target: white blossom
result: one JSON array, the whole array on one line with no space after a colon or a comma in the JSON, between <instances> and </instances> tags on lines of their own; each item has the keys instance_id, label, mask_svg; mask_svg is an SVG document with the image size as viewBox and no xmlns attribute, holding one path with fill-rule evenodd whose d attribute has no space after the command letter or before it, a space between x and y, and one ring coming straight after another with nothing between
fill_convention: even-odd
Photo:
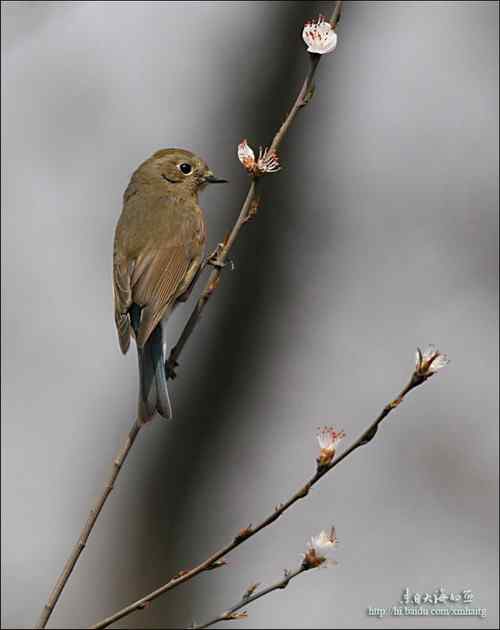
<instances>
[{"instance_id":1,"label":"white blossom","mask_svg":"<svg viewBox=\"0 0 500 630\"><path fill-rule=\"evenodd\" d=\"M303 557L303 563L306 568L312 568L324 565L331 565L336 563L331 556L331 554L337 545L337 540L335 528L331 527L330 534L323 530L317 536L313 536L308 543L307 550Z\"/></svg>"},{"instance_id":2,"label":"white blossom","mask_svg":"<svg viewBox=\"0 0 500 630\"><path fill-rule=\"evenodd\" d=\"M255 167L255 156L254 152L250 146L249 147L248 142L245 138L238 146L238 158L245 168L245 169L249 171L253 171Z\"/></svg>"},{"instance_id":3,"label":"white blossom","mask_svg":"<svg viewBox=\"0 0 500 630\"><path fill-rule=\"evenodd\" d=\"M337 35L330 22L325 19L321 14L316 20L310 21L305 24L302 35L304 42L306 43L308 52L322 55L334 51L337 44Z\"/></svg>"},{"instance_id":4,"label":"white blossom","mask_svg":"<svg viewBox=\"0 0 500 630\"><path fill-rule=\"evenodd\" d=\"M430 345L423 353L418 347L416 353L416 372L421 376L428 377L434 374L447 365L449 362L447 355L438 351L434 345Z\"/></svg>"},{"instance_id":5,"label":"white blossom","mask_svg":"<svg viewBox=\"0 0 500 630\"><path fill-rule=\"evenodd\" d=\"M245 138L238 146L238 158L247 171L256 176L264 174L277 172L281 168L277 154L268 148L260 148L257 160L255 158L255 154Z\"/></svg>"}]
</instances>

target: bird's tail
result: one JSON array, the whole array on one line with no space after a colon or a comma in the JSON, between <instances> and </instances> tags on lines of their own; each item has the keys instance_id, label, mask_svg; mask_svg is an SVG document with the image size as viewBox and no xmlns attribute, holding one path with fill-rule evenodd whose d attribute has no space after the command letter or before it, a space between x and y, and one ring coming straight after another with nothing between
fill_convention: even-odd
<instances>
[{"instance_id":1,"label":"bird's tail","mask_svg":"<svg viewBox=\"0 0 500 630\"><path fill-rule=\"evenodd\" d=\"M165 346L162 331L162 324L160 321L142 348L138 347L139 386L138 419L141 423L149 421L154 415L156 411L166 419L172 418L172 410L167 387L167 382L165 370ZM137 314L131 310L132 327L136 330Z\"/></svg>"}]
</instances>

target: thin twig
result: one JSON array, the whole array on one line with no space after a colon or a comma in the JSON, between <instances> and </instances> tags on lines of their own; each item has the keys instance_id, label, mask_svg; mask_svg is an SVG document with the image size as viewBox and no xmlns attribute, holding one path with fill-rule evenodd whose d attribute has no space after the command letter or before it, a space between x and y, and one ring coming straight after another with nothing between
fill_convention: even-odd
<instances>
[{"instance_id":1,"label":"thin twig","mask_svg":"<svg viewBox=\"0 0 500 630\"><path fill-rule=\"evenodd\" d=\"M243 227L255 211L255 206L258 202L257 191L261 179L253 176L247 195L235 224L219 250L216 262L205 286L183 330L177 343L173 348L165 365L168 378L175 378L179 358L185 346L201 317L203 310L219 284L222 269L228 258L229 253ZM142 426L135 420L127 437L125 448L120 450L114 461L113 471L109 481L90 514L77 542L70 555L42 611L36 628L41 630L45 627L74 568L126 458ZM300 109L307 104L314 77L321 57L320 55L310 55L310 68L299 94L284 122L274 137L271 147L273 151L277 150ZM331 19L332 26L335 27L340 17L343 1L337 1Z\"/></svg>"},{"instance_id":2,"label":"thin twig","mask_svg":"<svg viewBox=\"0 0 500 630\"><path fill-rule=\"evenodd\" d=\"M395 399L386 405L377 417L355 442L329 464L317 467L315 474L296 492L287 500L279 505L255 527L249 526L241 530L232 541L214 553L201 563L189 570L183 571L175 576L162 586L110 616L90 627L94 630L105 628L135 611L145 608L153 600L203 572L208 570L244 542L273 523L298 501L306 497L311 489L323 477L356 450L360 447L369 443L376 435L379 425L392 411L398 407L409 392L426 381L427 377L414 372L409 382Z\"/></svg>"},{"instance_id":3,"label":"thin twig","mask_svg":"<svg viewBox=\"0 0 500 630\"><path fill-rule=\"evenodd\" d=\"M198 630L207 628L221 621L228 621L240 619L247 617L246 612L238 613L238 611L259 599L277 590L286 588L291 580L310 569L302 564L298 569L292 572L285 571L284 577L275 583L250 595L245 594L239 602L218 616L201 625L194 625L190 627L194 630Z\"/></svg>"},{"instance_id":4,"label":"thin twig","mask_svg":"<svg viewBox=\"0 0 500 630\"><path fill-rule=\"evenodd\" d=\"M257 192L260 186L262 178L253 177L246 197L237 220L229 234L221 245L216 263L192 313L180 336L179 340L172 350L166 363L167 374L175 379L175 372L180 354L200 319L203 311L214 292L218 286L223 267L228 257L230 251L239 234L241 229L248 221L252 214L252 209L259 199ZM295 119L298 113L309 101L308 96L311 92L315 75L322 56L318 54L309 54L310 67L298 95L284 121L272 140L270 151L275 153L279 148L285 136ZM343 1L337 1L330 22L335 29L341 15Z\"/></svg>"},{"instance_id":5,"label":"thin twig","mask_svg":"<svg viewBox=\"0 0 500 630\"><path fill-rule=\"evenodd\" d=\"M102 493L97 500L90 512L88 518L72 551L40 615L36 628L45 628L48 621L67 582L86 544L92 530L107 499L113 488L120 471L127 456L135 441L141 427L138 422L134 422L123 445L118 452L114 459L111 473Z\"/></svg>"}]
</instances>

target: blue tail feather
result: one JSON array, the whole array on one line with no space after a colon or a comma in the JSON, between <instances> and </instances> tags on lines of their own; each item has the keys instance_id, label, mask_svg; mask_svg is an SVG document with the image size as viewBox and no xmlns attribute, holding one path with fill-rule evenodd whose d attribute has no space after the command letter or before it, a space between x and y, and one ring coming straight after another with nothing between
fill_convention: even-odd
<instances>
[{"instance_id":1,"label":"blue tail feather","mask_svg":"<svg viewBox=\"0 0 500 630\"><path fill-rule=\"evenodd\" d=\"M140 380L139 391L138 418L140 422L146 422L152 418L156 411L166 419L172 418L172 410L168 392L165 368L165 357L161 321L154 330L142 348L137 348L138 353L139 375ZM130 310L131 323L136 335L140 322L140 307L133 304Z\"/></svg>"}]
</instances>

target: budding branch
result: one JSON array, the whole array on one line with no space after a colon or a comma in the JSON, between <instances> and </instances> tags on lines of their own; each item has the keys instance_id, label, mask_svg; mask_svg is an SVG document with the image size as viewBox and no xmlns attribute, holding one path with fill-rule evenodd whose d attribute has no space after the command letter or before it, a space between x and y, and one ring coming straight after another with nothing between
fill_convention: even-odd
<instances>
[{"instance_id":1,"label":"budding branch","mask_svg":"<svg viewBox=\"0 0 500 630\"><path fill-rule=\"evenodd\" d=\"M178 360L189 338L197 325L206 306L218 286L222 269L241 230L255 212L255 205L258 201L258 192L262 178L254 176L239 215L232 229L224 241L216 257L208 280L183 330L177 343L172 350L166 363L167 378L174 378ZM36 628L41 629L45 628L62 592L74 569L119 474L142 426L139 422L135 420L122 446L113 460L112 472L102 492L90 512L86 522L40 615ZM297 97L285 120L274 137L269 151L276 152L300 110L308 103L311 97L314 77L321 58L320 54L308 54L310 63L309 70ZM337 1L330 21L333 29L340 19L343 1Z\"/></svg>"},{"instance_id":2,"label":"budding branch","mask_svg":"<svg viewBox=\"0 0 500 630\"><path fill-rule=\"evenodd\" d=\"M207 628L221 621L230 621L244 618L247 616L246 612L237 613L238 611L259 599L277 590L281 590L286 588L290 582L301 574L309 569L302 565L299 568L292 572L285 571L284 578L271 585L254 593L253 590L249 590L238 603L216 617L201 625L193 625L192 630L199 630Z\"/></svg>"},{"instance_id":3,"label":"budding branch","mask_svg":"<svg viewBox=\"0 0 500 630\"><path fill-rule=\"evenodd\" d=\"M130 614L147 606L151 601L202 573L217 566L221 566L221 560L225 558L235 549L273 523L298 501L306 497L312 488L329 472L360 447L370 442L375 435L381 422L395 409L399 406L409 392L429 379L414 372L409 382L395 399L384 407L378 416L353 444L326 466L318 466L314 475L296 492L286 501L280 504L265 518L255 527L249 526L239 531L233 540L193 568L182 572L154 591L148 594L91 627L92 630L102 629Z\"/></svg>"}]
</instances>

